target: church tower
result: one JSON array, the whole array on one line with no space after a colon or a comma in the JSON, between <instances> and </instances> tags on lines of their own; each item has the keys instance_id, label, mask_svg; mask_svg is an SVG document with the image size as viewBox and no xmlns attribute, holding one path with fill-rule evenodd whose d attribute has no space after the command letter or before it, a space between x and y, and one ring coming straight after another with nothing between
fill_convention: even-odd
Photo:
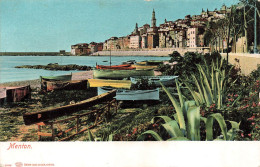
<instances>
[{"instance_id":1,"label":"church tower","mask_svg":"<svg viewBox=\"0 0 260 167\"><path fill-rule=\"evenodd\" d=\"M155 12L153 8L153 10L151 22L151 27L156 27L156 23Z\"/></svg>"},{"instance_id":2,"label":"church tower","mask_svg":"<svg viewBox=\"0 0 260 167\"><path fill-rule=\"evenodd\" d=\"M138 24L136 22L136 26L133 33L134 35L138 35L139 31L138 30Z\"/></svg>"}]
</instances>

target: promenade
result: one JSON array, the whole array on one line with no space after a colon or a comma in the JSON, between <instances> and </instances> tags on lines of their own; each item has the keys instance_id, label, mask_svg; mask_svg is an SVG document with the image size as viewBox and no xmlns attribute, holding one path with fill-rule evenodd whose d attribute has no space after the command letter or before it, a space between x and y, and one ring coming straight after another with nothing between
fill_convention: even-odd
<instances>
[{"instance_id":1,"label":"promenade","mask_svg":"<svg viewBox=\"0 0 260 167\"><path fill-rule=\"evenodd\" d=\"M195 48L163 48L145 49L138 49L118 50L105 50L93 53L92 55L95 56L110 56L108 55L117 56L168 56L175 51L179 52L182 56L185 52L194 52L203 53L207 53L209 52L209 48L205 47L197 47Z\"/></svg>"}]
</instances>

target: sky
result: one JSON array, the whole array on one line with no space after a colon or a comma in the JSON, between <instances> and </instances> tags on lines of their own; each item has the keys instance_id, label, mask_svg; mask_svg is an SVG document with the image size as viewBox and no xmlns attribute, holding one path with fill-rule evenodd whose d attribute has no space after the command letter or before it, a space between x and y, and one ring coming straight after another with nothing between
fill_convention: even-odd
<instances>
[{"instance_id":1,"label":"sky","mask_svg":"<svg viewBox=\"0 0 260 167\"><path fill-rule=\"evenodd\" d=\"M147 23L151 25L152 12L154 8L158 26L163 23L165 19L174 21L178 19L182 19L188 14L193 15L201 13L202 9L206 10L207 8L211 11L216 8L219 9L223 4L230 6L237 3L239 0L0 0L0 52L55 52L62 50L70 51L70 46L77 43L103 42L113 36L119 37L129 35L134 29L137 22L139 27Z\"/></svg>"}]
</instances>

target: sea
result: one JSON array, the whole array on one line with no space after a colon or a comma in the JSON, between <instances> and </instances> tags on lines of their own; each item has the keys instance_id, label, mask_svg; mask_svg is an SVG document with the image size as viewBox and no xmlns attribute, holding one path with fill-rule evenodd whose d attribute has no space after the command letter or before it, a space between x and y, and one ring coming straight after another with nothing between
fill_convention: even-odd
<instances>
[{"instance_id":1,"label":"sea","mask_svg":"<svg viewBox=\"0 0 260 167\"><path fill-rule=\"evenodd\" d=\"M86 56L0 56L0 83L10 82L17 81L30 80L39 79L40 76L55 76L67 74L75 72L80 72L78 71L53 71L41 69L35 69L15 68L15 66L28 65L46 65L50 63L57 63L60 65L66 65L71 64L84 65L94 67L98 64L99 65L110 65L110 57L111 59L111 64L116 65L121 64L129 60L134 60L138 62L148 60L169 60L171 57L163 57L141 56Z\"/></svg>"}]
</instances>

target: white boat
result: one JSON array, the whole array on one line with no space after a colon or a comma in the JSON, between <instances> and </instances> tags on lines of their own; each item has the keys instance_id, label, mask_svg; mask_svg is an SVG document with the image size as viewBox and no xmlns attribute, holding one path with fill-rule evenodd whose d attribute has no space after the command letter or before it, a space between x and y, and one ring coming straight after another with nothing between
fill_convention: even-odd
<instances>
[{"instance_id":1,"label":"white boat","mask_svg":"<svg viewBox=\"0 0 260 167\"><path fill-rule=\"evenodd\" d=\"M159 100L159 88L155 88L157 89L147 90L131 90L121 89L117 89L116 96L116 100L130 100L134 101L143 100ZM98 95L111 91L114 88L98 87Z\"/></svg>"},{"instance_id":2,"label":"white boat","mask_svg":"<svg viewBox=\"0 0 260 167\"><path fill-rule=\"evenodd\" d=\"M135 84L139 81L140 83L141 79L145 79L149 81L147 82L150 84L155 84L155 86L161 86L159 82L160 82L165 86L174 86L175 84L175 80L179 77L177 76L133 76L135 77L130 77L131 82L134 84Z\"/></svg>"}]
</instances>

